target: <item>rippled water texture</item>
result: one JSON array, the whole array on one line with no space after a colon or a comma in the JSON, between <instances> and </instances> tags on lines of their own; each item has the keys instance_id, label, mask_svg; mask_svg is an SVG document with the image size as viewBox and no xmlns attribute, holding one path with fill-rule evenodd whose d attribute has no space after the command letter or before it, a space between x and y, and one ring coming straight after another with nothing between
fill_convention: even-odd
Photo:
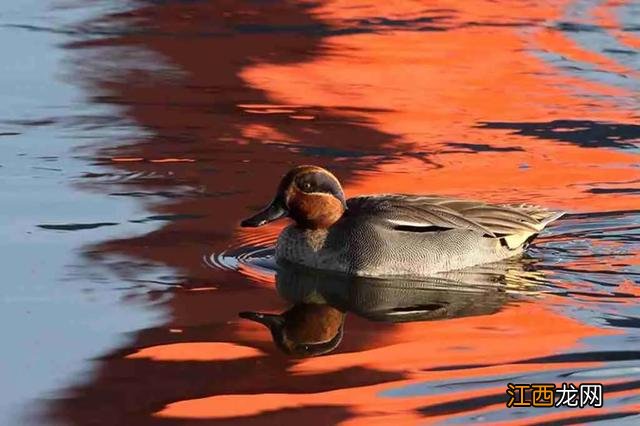
<instances>
[{"instance_id":1,"label":"rippled water texture","mask_svg":"<svg viewBox=\"0 0 640 426\"><path fill-rule=\"evenodd\" d=\"M632 1L377 1L366 0L272 1L33 0L1 4L0 121L0 252L3 259L1 423L90 425L343 424L489 423L566 424L600 420L631 424L640 423L640 97L640 4ZM279 177L291 166L310 162L333 170L349 195L384 192L430 193L512 203L529 202L569 212L537 238L525 257L498 267L420 282L355 281L285 270L275 274L273 243L283 223L247 230L238 223L272 198ZM505 408L507 383L601 382L605 385L605 407L580 409ZM281 326L305 344L293 346L251 319L266 321L261 313L283 313ZM322 333L303 326L326 321Z\"/></svg>"}]
</instances>

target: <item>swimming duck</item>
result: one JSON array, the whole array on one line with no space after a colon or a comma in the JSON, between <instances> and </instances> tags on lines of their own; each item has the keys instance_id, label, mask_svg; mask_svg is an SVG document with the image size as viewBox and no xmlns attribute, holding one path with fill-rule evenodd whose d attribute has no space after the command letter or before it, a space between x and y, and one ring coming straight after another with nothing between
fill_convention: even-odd
<instances>
[{"instance_id":1,"label":"swimming duck","mask_svg":"<svg viewBox=\"0 0 640 426\"><path fill-rule=\"evenodd\" d=\"M361 196L346 199L341 184L335 176L327 170L316 166L304 165L293 168L281 180L274 199L265 209L240 224L245 227L257 227L287 216L295 222L283 230L276 243L276 262L285 261L321 270L335 271L358 276L428 276L436 273L460 269L475 265L494 262L521 254L528 245L546 225L562 216L564 212L550 210L534 205L489 204L485 202L429 195L384 194Z\"/></svg>"}]
</instances>

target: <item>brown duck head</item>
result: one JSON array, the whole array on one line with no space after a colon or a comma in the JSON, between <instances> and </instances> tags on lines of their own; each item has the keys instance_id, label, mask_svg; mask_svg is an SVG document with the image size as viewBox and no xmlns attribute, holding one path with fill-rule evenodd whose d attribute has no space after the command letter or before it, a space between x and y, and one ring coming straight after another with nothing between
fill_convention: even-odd
<instances>
[{"instance_id":1,"label":"brown duck head","mask_svg":"<svg viewBox=\"0 0 640 426\"><path fill-rule=\"evenodd\" d=\"M293 168L283 177L278 187L276 195L272 202L263 210L255 215L241 222L242 227L258 227L283 217L291 217L301 228L318 229L328 228L339 219L347 208L345 197L339 181L332 173L320 167L305 165Z\"/></svg>"}]
</instances>

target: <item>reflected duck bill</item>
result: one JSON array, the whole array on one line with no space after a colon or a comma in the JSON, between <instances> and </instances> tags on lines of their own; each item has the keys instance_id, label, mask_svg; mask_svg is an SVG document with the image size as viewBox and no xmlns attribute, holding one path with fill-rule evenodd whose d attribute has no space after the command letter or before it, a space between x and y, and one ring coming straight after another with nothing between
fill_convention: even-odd
<instances>
[{"instance_id":1,"label":"reflected duck bill","mask_svg":"<svg viewBox=\"0 0 640 426\"><path fill-rule=\"evenodd\" d=\"M275 327L282 327L284 324L284 318L280 315L245 311L247 312L241 312L238 314L241 318L256 322L261 324L271 329Z\"/></svg>"}]
</instances>

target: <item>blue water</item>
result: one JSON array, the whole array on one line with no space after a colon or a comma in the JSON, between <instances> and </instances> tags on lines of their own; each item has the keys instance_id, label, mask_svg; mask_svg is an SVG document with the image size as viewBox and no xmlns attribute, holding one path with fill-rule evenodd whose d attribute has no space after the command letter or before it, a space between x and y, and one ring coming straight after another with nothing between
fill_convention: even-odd
<instances>
[{"instance_id":1,"label":"blue water","mask_svg":"<svg viewBox=\"0 0 640 426\"><path fill-rule=\"evenodd\" d=\"M0 62L0 180L0 248L3 282L0 298L0 333L3 337L0 376L2 387L0 402L0 425L18 425L24 413L36 410L41 399L59 396L58 389L89 376L92 366L90 360L110 348L127 340L126 332L159 323L165 316L164 310L134 299L123 303L124 294L135 294L135 288L122 290L123 283L110 271L88 271L83 253L86 247L104 240L151 232L158 223L128 223L128 220L147 217L146 210L132 199L109 197L83 190L78 184L82 174L103 172L102 168L89 163L81 156L87 145L116 140L137 131L133 125L120 128L83 129L77 124L81 116L115 114L111 109L87 102L85 92L74 83L66 65L71 59L62 45L70 40L64 35L47 31L33 31L20 25L40 25L64 28L66 22L77 22L104 11L99 8L56 8L56 2L30 0L18 2L0 2L0 50L5 58ZM121 225L82 232L65 232L42 229L39 224L114 222ZM167 267L159 266L149 276L166 273Z\"/></svg>"}]
</instances>

